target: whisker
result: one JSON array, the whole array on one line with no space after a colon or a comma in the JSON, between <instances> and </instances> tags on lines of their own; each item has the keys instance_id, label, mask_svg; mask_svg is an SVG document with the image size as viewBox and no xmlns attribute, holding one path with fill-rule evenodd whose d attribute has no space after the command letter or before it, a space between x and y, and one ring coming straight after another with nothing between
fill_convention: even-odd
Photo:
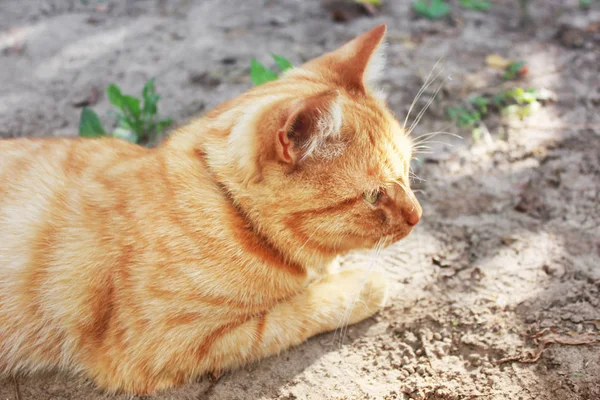
<instances>
[{"instance_id":1,"label":"whisker","mask_svg":"<svg viewBox=\"0 0 600 400\"><path fill-rule=\"evenodd\" d=\"M426 144L440 144L445 145L450 147L454 147L454 145L450 143L438 141L429 140L431 141L427 141L420 143L419 144L419 145Z\"/></svg>"},{"instance_id":2,"label":"whisker","mask_svg":"<svg viewBox=\"0 0 600 400\"><path fill-rule=\"evenodd\" d=\"M413 150L420 150L422 149L429 150L433 149L429 146L423 145L418 145L420 146L415 146L414 145Z\"/></svg>"},{"instance_id":3,"label":"whisker","mask_svg":"<svg viewBox=\"0 0 600 400\"><path fill-rule=\"evenodd\" d=\"M305 246L311 239L320 227L324 225L326 221L324 221L320 224L319 224L307 239L298 249L295 253L294 256L294 260L298 255L301 251L302 251Z\"/></svg>"},{"instance_id":4,"label":"whisker","mask_svg":"<svg viewBox=\"0 0 600 400\"><path fill-rule=\"evenodd\" d=\"M417 93L410 106L403 124L403 128L405 131L408 120L413 109L420 97L423 93L437 78L443 70L443 68L439 70L435 76L430 81L430 77L437 67L441 61L442 57L440 57L426 78L421 88Z\"/></svg>"},{"instance_id":5,"label":"whisker","mask_svg":"<svg viewBox=\"0 0 600 400\"><path fill-rule=\"evenodd\" d=\"M445 78L438 86L434 93L426 104L423 108L419 113L411 125L406 135L410 135L416 127L425 113L433 102L435 98L439 92L442 88L445 82Z\"/></svg>"},{"instance_id":6,"label":"whisker","mask_svg":"<svg viewBox=\"0 0 600 400\"><path fill-rule=\"evenodd\" d=\"M439 135L448 135L458 139L463 139L463 137L454 133L450 132L443 130L445 131L438 131L425 133L415 137L413 141L416 144L426 139L435 137Z\"/></svg>"},{"instance_id":7,"label":"whisker","mask_svg":"<svg viewBox=\"0 0 600 400\"><path fill-rule=\"evenodd\" d=\"M413 181L418 181L419 183L424 182L426 182L426 180L422 178L421 178L415 174L411 172L410 171L409 176ZM413 191L414 193L414 190Z\"/></svg>"},{"instance_id":8,"label":"whisker","mask_svg":"<svg viewBox=\"0 0 600 400\"><path fill-rule=\"evenodd\" d=\"M347 306L338 325L338 327L334 332L334 343L335 341L335 336L339 328L340 330L340 348L343 344L343 341L346 336L349 327L348 323L352 312L355 306L357 301L361 294L363 288L367 281L373 265L378 261L380 253L383 247L383 243L386 237L383 237L378 240L373 249L372 255L374 256L367 269L365 272L365 278L352 300Z\"/></svg>"}]
</instances>

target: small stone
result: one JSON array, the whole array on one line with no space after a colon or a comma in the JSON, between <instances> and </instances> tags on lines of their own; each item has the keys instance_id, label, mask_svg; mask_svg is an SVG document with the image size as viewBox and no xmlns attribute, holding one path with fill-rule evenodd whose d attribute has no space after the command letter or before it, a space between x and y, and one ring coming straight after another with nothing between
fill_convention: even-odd
<instances>
[{"instance_id":1,"label":"small stone","mask_svg":"<svg viewBox=\"0 0 600 400\"><path fill-rule=\"evenodd\" d=\"M547 275L560 277L560 276L564 275L564 267L558 264L543 264L542 269Z\"/></svg>"}]
</instances>

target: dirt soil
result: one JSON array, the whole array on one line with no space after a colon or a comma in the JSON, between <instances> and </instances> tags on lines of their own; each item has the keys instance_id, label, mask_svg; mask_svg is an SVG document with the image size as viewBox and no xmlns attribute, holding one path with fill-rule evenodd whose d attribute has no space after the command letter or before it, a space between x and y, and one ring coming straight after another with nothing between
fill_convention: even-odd
<instances>
[{"instance_id":1,"label":"dirt soil","mask_svg":"<svg viewBox=\"0 0 600 400\"><path fill-rule=\"evenodd\" d=\"M393 288L389 305L375 317L340 333L323 334L280 355L227 374L215 383L206 378L182 388L158 394L155 399L545 399L569 400L600 399L600 344L576 344L600 340L600 8L597 3L588 11L580 10L577 0L531 0L529 19L523 20L516 1L497 0L488 13L466 11L452 0L452 15L437 22L415 17L407 0L384 0L382 9L373 17L340 1L240 1L226 0L132 1L2 0L0 8L0 137L75 135L80 111L74 104L91 103L109 126L108 101L103 93L108 83L117 82L126 92L137 93L150 76L157 79L161 113L182 123L250 87L249 66L252 56L268 64L270 52L286 55L295 65L333 48L379 23L388 23L388 61L384 83L392 109L403 120L424 78L440 58L442 90L412 135L443 130L463 135L462 140L446 135L436 136L431 154L421 154L414 165L424 217L410 237L380 253L350 254L343 263L359 263L386 270ZM447 120L444 110L476 93L490 93L511 85L552 90L555 99L521 121L497 116L485 120L490 134L477 141ZM108 397L82 378L60 373L0 380L0 399L100 399ZM530 72L518 82L501 83L500 72L486 65L485 56L494 53L527 63ZM548 343L538 361L530 363L501 359L537 356L543 343ZM418 112L434 92L428 88L417 105Z\"/></svg>"}]
</instances>

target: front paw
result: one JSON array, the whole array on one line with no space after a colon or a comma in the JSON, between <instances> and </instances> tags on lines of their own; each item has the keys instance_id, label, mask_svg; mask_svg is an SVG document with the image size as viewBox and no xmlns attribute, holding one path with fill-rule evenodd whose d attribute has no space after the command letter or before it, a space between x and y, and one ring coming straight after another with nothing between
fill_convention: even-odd
<instances>
[{"instance_id":1,"label":"front paw","mask_svg":"<svg viewBox=\"0 0 600 400\"><path fill-rule=\"evenodd\" d=\"M359 322L370 317L385 305L388 294L388 283L384 274L362 270L361 269L343 271L339 274L340 278L340 282L346 291L346 307L349 307L350 313L347 323L352 324Z\"/></svg>"}]
</instances>

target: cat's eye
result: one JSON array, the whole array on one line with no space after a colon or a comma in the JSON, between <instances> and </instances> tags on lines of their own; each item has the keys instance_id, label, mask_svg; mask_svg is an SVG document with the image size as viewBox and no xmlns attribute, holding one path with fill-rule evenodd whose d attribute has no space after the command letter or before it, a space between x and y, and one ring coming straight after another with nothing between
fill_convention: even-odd
<instances>
[{"instance_id":1,"label":"cat's eye","mask_svg":"<svg viewBox=\"0 0 600 400\"><path fill-rule=\"evenodd\" d=\"M375 191L367 191L363 193L363 196L364 200L370 204L375 204L379 199L382 193L378 190L373 190Z\"/></svg>"}]
</instances>

